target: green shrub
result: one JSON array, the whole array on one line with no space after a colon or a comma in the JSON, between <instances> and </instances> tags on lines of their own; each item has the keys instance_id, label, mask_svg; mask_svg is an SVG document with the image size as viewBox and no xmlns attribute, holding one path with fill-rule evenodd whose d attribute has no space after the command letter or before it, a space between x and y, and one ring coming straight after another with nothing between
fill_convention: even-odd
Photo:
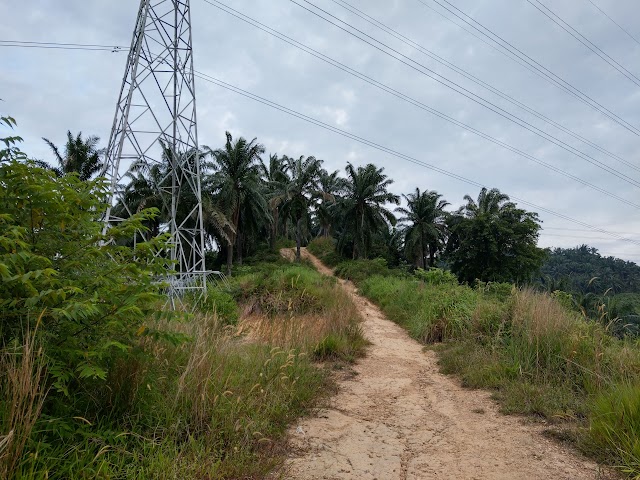
<instances>
[{"instance_id":1,"label":"green shrub","mask_svg":"<svg viewBox=\"0 0 640 480\"><path fill-rule=\"evenodd\" d=\"M453 273L437 268L431 268L427 270L421 269L423 268L418 268L414 273L415 276L426 283L431 285L435 285L448 284L457 285L458 283L457 277Z\"/></svg>"},{"instance_id":2,"label":"green shrub","mask_svg":"<svg viewBox=\"0 0 640 480\"><path fill-rule=\"evenodd\" d=\"M388 268L386 260L382 258L377 258L372 260L366 259L345 261L338 264L335 269L335 273L340 277L352 281L357 284L370 277L377 275L384 276L391 275L392 271Z\"/></svg>"},{"instance_id":3,"label":"green shrub","mask_svg":"<svg viewBox=\"0 0 640 480\"><path fill-rule=\"evenodd\" d=\"M336 243L334 239L327 237L320 237L322 238L317 238L310 242L307 248L310 252L322 261L326 265L333 268L345 259L336 251Z\"/></svg>"},{"instance_id":4,"label":"green shrub","mask_svg":"<svg viewBox=\"0 0 640 480\"><path fill-rule=\"evenodd\" d=\"M296 246L296 241L292 239L288 239L284 237L281 237L276 240L276 250L279 250L285 248L295 248Z\"/></svg>"},{"instance_id":5,"label":"green shrub","mask_svg":"<svg viewBox=\"0 0 640 480\"><path fill-rule=\"evenodd\" d=\"M239 318L239 313L238 306L231 294L223 290L221 285L218 284L208 285L206 297L202 300L201 309L205 312L215 313L224 325L235 325Z\"/></svg>"},{"instance_id":6,"label":"green shrub","mask_svg":"<svg viewBox=\"0 0 640 480\"><path fill-rule=\"evenodd\" d=\"M560 290L556 290L551 293L551 297L553 298L568 311L576 311L573 296L569 293Z\"/></svg>"},{"instance_id":7,"label":"green shrub","mask_svg":"<svg viewBox=\"0 0 640 480\"><path fill-rule=\"evenodd\" d=\"M486 295L492 296L498 300L503 301L509 299L514 291L514 285L510 283L500 282L480 282L480 281L476 283L476 289Z\"/></svg>"}]
</instances>

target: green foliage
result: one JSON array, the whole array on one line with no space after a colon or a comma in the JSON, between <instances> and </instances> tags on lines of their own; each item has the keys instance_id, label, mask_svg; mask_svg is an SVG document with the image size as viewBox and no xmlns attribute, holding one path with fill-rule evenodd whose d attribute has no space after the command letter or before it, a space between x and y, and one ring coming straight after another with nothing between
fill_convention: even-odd
<instances>
[{"instance_id":1,"label":"green foliage","mask_svg":"<svg viewBox=\"0 0 640 480\"><path fill-rule=\"evenodd\" d=\"M555 290L549 295L553 298L562 306L569 311L575 311L575 306L573 300L573 296L569 293L559 290Z\"/></svg>"},{"instance_id":2,"label":"green foliage","mask_svg":"<svg viewBox=\"0 0 640 480\"><path fill-rule=\"evenodd\" d=\"M426 191L422 192L417 188L414 194L403 195L407 203L407 208L397 208L395 211L405 215L398 220L406 225L403 229L405 257L414 262L418 267L427 268L427 264L431 267L435 267L435 256L444 246L446 234L446 219L448 214L444 209L450 203L439 199L443 196L434 191Z\"/></svg>"},{"instance_id":3,"label":"green foliage","mask_svg":"<svg viewBox=\"0 0 640 480\"><path fill-rule=\"evenodd\" d=\"M499 300L504 301L508 300L514 292L514 285L510 283L504 282L482 282L480 281L476 283L475 288L486 295L491 296Z\"/></svg>"},{"instance_id":4,"label":"green foliage","mask_svg":"<svg viewBox=\"0 0 640 480\"><path fill-rule=\"evenodd\" d=\"M604 257L599 254L597 249L584 245L565 249L560 248L552 249L541 268L541 286L546 287L553 282L555 288L571 292L590 293L599 294L611 288L614 293L640 293L640 267L635 263L612 257Z\"/></svg>"},{"instance_id":5,"label":"green foliage","mask_svg":"<svg viewBox=\"0 0 640 480\"><path fill-rule=\"evenodd\" d=\"M332 303L333 289L328 287L335 284L335 280L329 277L322 276L313 269L305 265L293 265L286 263L281 265L273 264L264 264L244 269L238 269L230 285L230 292L237 301L248 306L250 310L270 316L321 313Z\"/></svg>"},{"instance_id":6,"label":"green foliage","mask_svg":"<svg viewBox=\"0 0 640 480\"><path fill-rule=\"evenodd\" d=\"M349 362L353 362L355 359L363 354L365 348L368 344L359 325L355 324L351 324L347 328L337 332L332 332L321 340L315 347L313 351L314 358L318 360L341 360Z\"/></svg>"},{"instance_id":7,"label":"green foliage","mask_svg":"<svg viewBox=\"0 0 640 480\"><path fill-rule=\"evenodd\" d=\"M450 272L437 268L431 268L427 270L420 268L415 270L414 274L417 278L426 283L432 285L450 284L454 285L458 283L457 277Z\"/></svg>"},{"instance_id":8,"label":"green foliage","mask_svg":"<svg viewBox=\"0 0 640 480\"><path fill-rule=\"evenodd\" d=\"M12 160L26 160L26 155L19 149L18 144L22 142L22 137L15 135L8 135L0 138L0 142L4 145L4 148L0 149L0 162ZM12 130L17 124L15 119L10 116L0 116L0 127L7 127Z\"/></svg>"},{"instance_id":9,"label":"green foliage","mask_svg":"<svg viewBox=\"0 0 640 480\"><path fill-rule=\"evenodd\" d=\"M268 204L263 189L261 175L262 171L261 156L264 152L264 146L258 143L255 138L249 142L245 138L241 137L234 142L230 133L226 131L226 142L224 147L214 150L209 147L204 147L206 154L211 156L217 168L213 174L207 178L205 188L209 196L213 198L219 209L230 222L225 241L227 256L227 273L231 273L234 251L241 261L246 241L256 236L264 226L269 224L272 219Z\"/></svg>"},{"instance_id":10,"label":"green foliage","mask_svg":"<svg viewBox=\"0 0 640 480\"><path fill-rule=\"evenodd\" d=\"M219 320L226 325L235 325L239 318L239 311L238 306L231 294L223 290L224 286L220 284L212 284L208 286L206 296L201 302L200 308L205 312L215 313Z\"/></svg>"},{"instance_id":11,"label":"green foliage","mask_svg":"<svg viewBox=\"0 0 640 480\"><path fill-rule=\"evenodd\" d=\"M389 229L389 225L396 225L397 219L384 205L388 203L399 204L399 196L388 192L388 187L394 182L383 173L384 168L379 168L372 164L356 168L348 162L346 169L347 177L344 195L339 204L340 216L344 231L348 234L339 236L339 241L343 243L347 240L351 240L352 250L351 255L353 259L368 258L374 236L376 232Z\"/></svg>"},{"instance_id":12,"label":"green foliage","mask_svg":"<svg viewBox=\"0 0 640 480\"><path fill-rule=\"evenodd\" d=\"M90 136L83 140L81 131L75 137L67 130L67 140L65 145L63 154L61 154L58 148L48 139L43 139L51 149L56 159L58 166L51 169L59 176L72 173L77 174L81 180L88 180L98 173L102 169L103 164L100 158L104 151L98 149L99 137L95 136Z\"/></svg>"},{"instance_id":13,"label":"green foliage","mask_svg":"<svg viewBox=\"0 0 640 480\"><path fill-rule=\"evenodd\" d=\"M313 199L322 197L323 193L320 189L319 181L322 161L312 156L301 156L297 159L285 157L290 175L289 179L283 187L284 194L276 198L280 204L280 211L284 217L291 220L295 225L296 251L296 260L300 263L300 250L302 243L303 225L310 225L310 208Z\"/></svg>"},{"instance_id":14,"label":"green foliage","mask_svg":"<svg viewBox=\"0 0 640 480\"><path fill-rule=\"evenodd\" d=\"M458 214L449 220L451 233L446 251L451 264L451 269L458 277L461 282L473 283L477 280L495 282L526 282L537 272L542 264L545 254L543 250L537 247L538 232L541 227L537 214L517 208L515 204L509 201L509 197L496 189L488 191L483 187L476 203L470 196L464 196L468 203Z\"/></svg>"},{"instance_id":15,"label":"green foliage","mask_svg":"<svg viewBox=\"0 0 640 480\"><path fill-rule=\"evenodd\" d=\"M588 437L585 442L587 448L601 458L612 459L620 466L622 471L636 478L640 471L640 385L614 384L599 394L589 403L589 411L590 421L588 433Z\"/></svg>"},{"instance_id":16,"label":"green foliage","mask_svg":"<svg viewBox=\"0 0 640 480\"><path fill-rule=\"evenodd\" d=\"M580 314L562 304L568 294L551 296L525 289L520 291L509 284L480 283L476 288L450 283L428 284L415 278L384 277L374 276L359 283L360 291L380 306L387 316L407 329L413 337L428 344L435 342L443 372L460 374L464 385L475 388L492 388L505 412L537 415L575 430L571 425L591 426L578 430L579 442L592 454L632 475L640 474L639 454L640 436L639 402L640 396L640 346L633 341L613 339L601 324L586 321Z\"/></svg>"},{"instance_id":17,"label":"green foliage","mask_svg":"<svg viewBox=\"0 0 640 480\"><path fill-rule=\"evenodd\" d=\"M83 182L74 176L56 178L52 172L24 163L10 161L0 165L0 203L3 213L0 219L0 274L3 280L0 290L0 305L4 317L0 333L3 344L13 341L22 342L22 332L38 323L51 364L50 373L54 378L54 388L69 395L74 391L84 390L88 380L106 380L114 358L128 353L145 327L145 321L155 309L158 287L154 282L155 277L166 271L166 262L154 254L165 245L162 238L138 244L135 250L117 245L119 239L132 237L135 229L143 229L143 222L154 216L153 212L145 211L112 229L104 237L99 219L106 187L102 181Z\"/></svg>"},{"instance_id":18,"label":"green foliage","mask_svg":"<svg viewBox=\"0 0 640 480\"><path fill-rule=\"evenodd\" d=\"M393 273L388 268L386 260L382 258L378 258L371 260L365 259L345 261L338 264L335 269L335 273L340 277L352 281L357 284L365 280L370 277L378 275L383 276L391 275Z\"/></svg>"},{"instance_id":19,"label":"green foliage","mask_svg":"<svg viewBox=\"0 0 640 480\"><path fill-rule=\"evenodd\" d=\"M417 279L407 279L396 277L372 276L359 283L360 291L366 296L380 306L389 317L407 329L414 338L424 342L437 342L458 338L468 329L474 312L480 300L480 293L467 287L451 283L427 284Z\"/></svg>"},{"instance_id":20,"label":"green foliage","mask_svg":"<svg viewBox=\"0 0 640 480\"><path fill-rule=\"evenodd\" d=\"M337 252L335 240L329 237L320 237L322 238L317 238L310 242L306 249L322 261L326 265L333 268L345 259Z\"/></svg>"}]
</instances>

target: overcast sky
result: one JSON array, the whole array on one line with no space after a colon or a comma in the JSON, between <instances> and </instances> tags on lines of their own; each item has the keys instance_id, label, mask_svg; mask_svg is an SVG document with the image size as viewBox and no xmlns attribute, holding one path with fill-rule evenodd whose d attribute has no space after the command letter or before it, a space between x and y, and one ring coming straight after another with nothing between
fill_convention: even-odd
<instances>
[{"instance_id":1,"label":"overcast sky","mask_svg":"<svg viewBox=\"0 0 640 480\"><path fill-rule=\"evenodd\" d=\"M392 149L571 218L640 241L640 210L585 186L466 131L339 70L199 0L192 0L195 69ZM316 5L402 53L617 171L626 181L596 167L395 60L287 0L225 0L228 5L425 104L620 197L640 204L640 188L631 184L640 180L640 172L551 126L363 21L332 0L312 0ZM18 133L25 138L24 150L37 159L53 160L41 136L63 145L67 130L100 136L106 146L127 55L123 53L0 47L0 113L13 115L19 123ZM455 18L432 0L346 0L352 5L462 69L640 169L640 137L496 51L444 17ZM413 164L309 124L204 81L196 80L200 143L215 147L223 145L225 131L263 142L268 153L315 156L324 160L326 169L343 171L347 160L359 166L370 162L382 167L395 182L391 189L398 194L420 190L436 190L457 209L466 193L476 198L479 188ZM448 0L460 9L631 125L640 129L640 87L625 77L524 0ZM139 2L119 0L31 0L27 2L0 0L0 40L129 45ZM640 44L608 19L588 0L543 1L554 12L632 74L640 77ZM584 243L625 259L640 262L640 247L540 211L543 227L540 246L569 247ZM635 38L640 40L640 21L637 0L592 0Z\"/></svg>"}]
</instances>

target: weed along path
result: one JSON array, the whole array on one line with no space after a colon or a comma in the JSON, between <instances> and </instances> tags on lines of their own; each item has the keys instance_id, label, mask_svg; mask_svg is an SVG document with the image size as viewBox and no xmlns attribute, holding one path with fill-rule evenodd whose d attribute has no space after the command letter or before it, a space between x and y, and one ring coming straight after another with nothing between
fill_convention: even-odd
<instances>
[{"instance_id":1,"label":"weed along path","mask_svg":"<svg viewBox=\"0 0 640 480\"><path fill-rule=\"evenodd\" d=\"M542 426L528 424L518 417L501 415L487 392L463 389L457 380L439 373L435 352L426 351L401 328L385 318L378 308L357 294L355 287L349 282L341 282L356 303L363 316L365 334L372 343L365 357L354 366L356 375L339 383L339 392L333 397L329 406L312 418L301 419L290 431L290 454L281 473L283 478L300 479L372 479L385 480L450 479L554 479L587 479L604 478L597 465L542 435ZM331 271L307 251L303 251L304 257L310 260L322 274L333 275Z\"/></svg>"}]
</instances>

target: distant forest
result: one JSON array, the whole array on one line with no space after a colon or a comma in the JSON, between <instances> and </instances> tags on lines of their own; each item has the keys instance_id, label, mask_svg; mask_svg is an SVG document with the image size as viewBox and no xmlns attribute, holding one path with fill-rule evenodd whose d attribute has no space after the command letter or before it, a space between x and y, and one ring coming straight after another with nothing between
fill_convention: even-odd
<instances>
[{"instance_id":1,"label":"distant forest","mask_svg":"<svg viewBox=\"0 0 640 480\"><path fill-rule=\"evenodd\" d=\"M586 245L582 245L574 248L556 248L551 251L541 269L541 281L548 291L560 290L585 294L589 293L602 294L609 289L612 289L614 294L627 293L640 293L640 266L632 262L613 257L605 257L600 254L597 249Z\"/></svg>"}]
</instances>

